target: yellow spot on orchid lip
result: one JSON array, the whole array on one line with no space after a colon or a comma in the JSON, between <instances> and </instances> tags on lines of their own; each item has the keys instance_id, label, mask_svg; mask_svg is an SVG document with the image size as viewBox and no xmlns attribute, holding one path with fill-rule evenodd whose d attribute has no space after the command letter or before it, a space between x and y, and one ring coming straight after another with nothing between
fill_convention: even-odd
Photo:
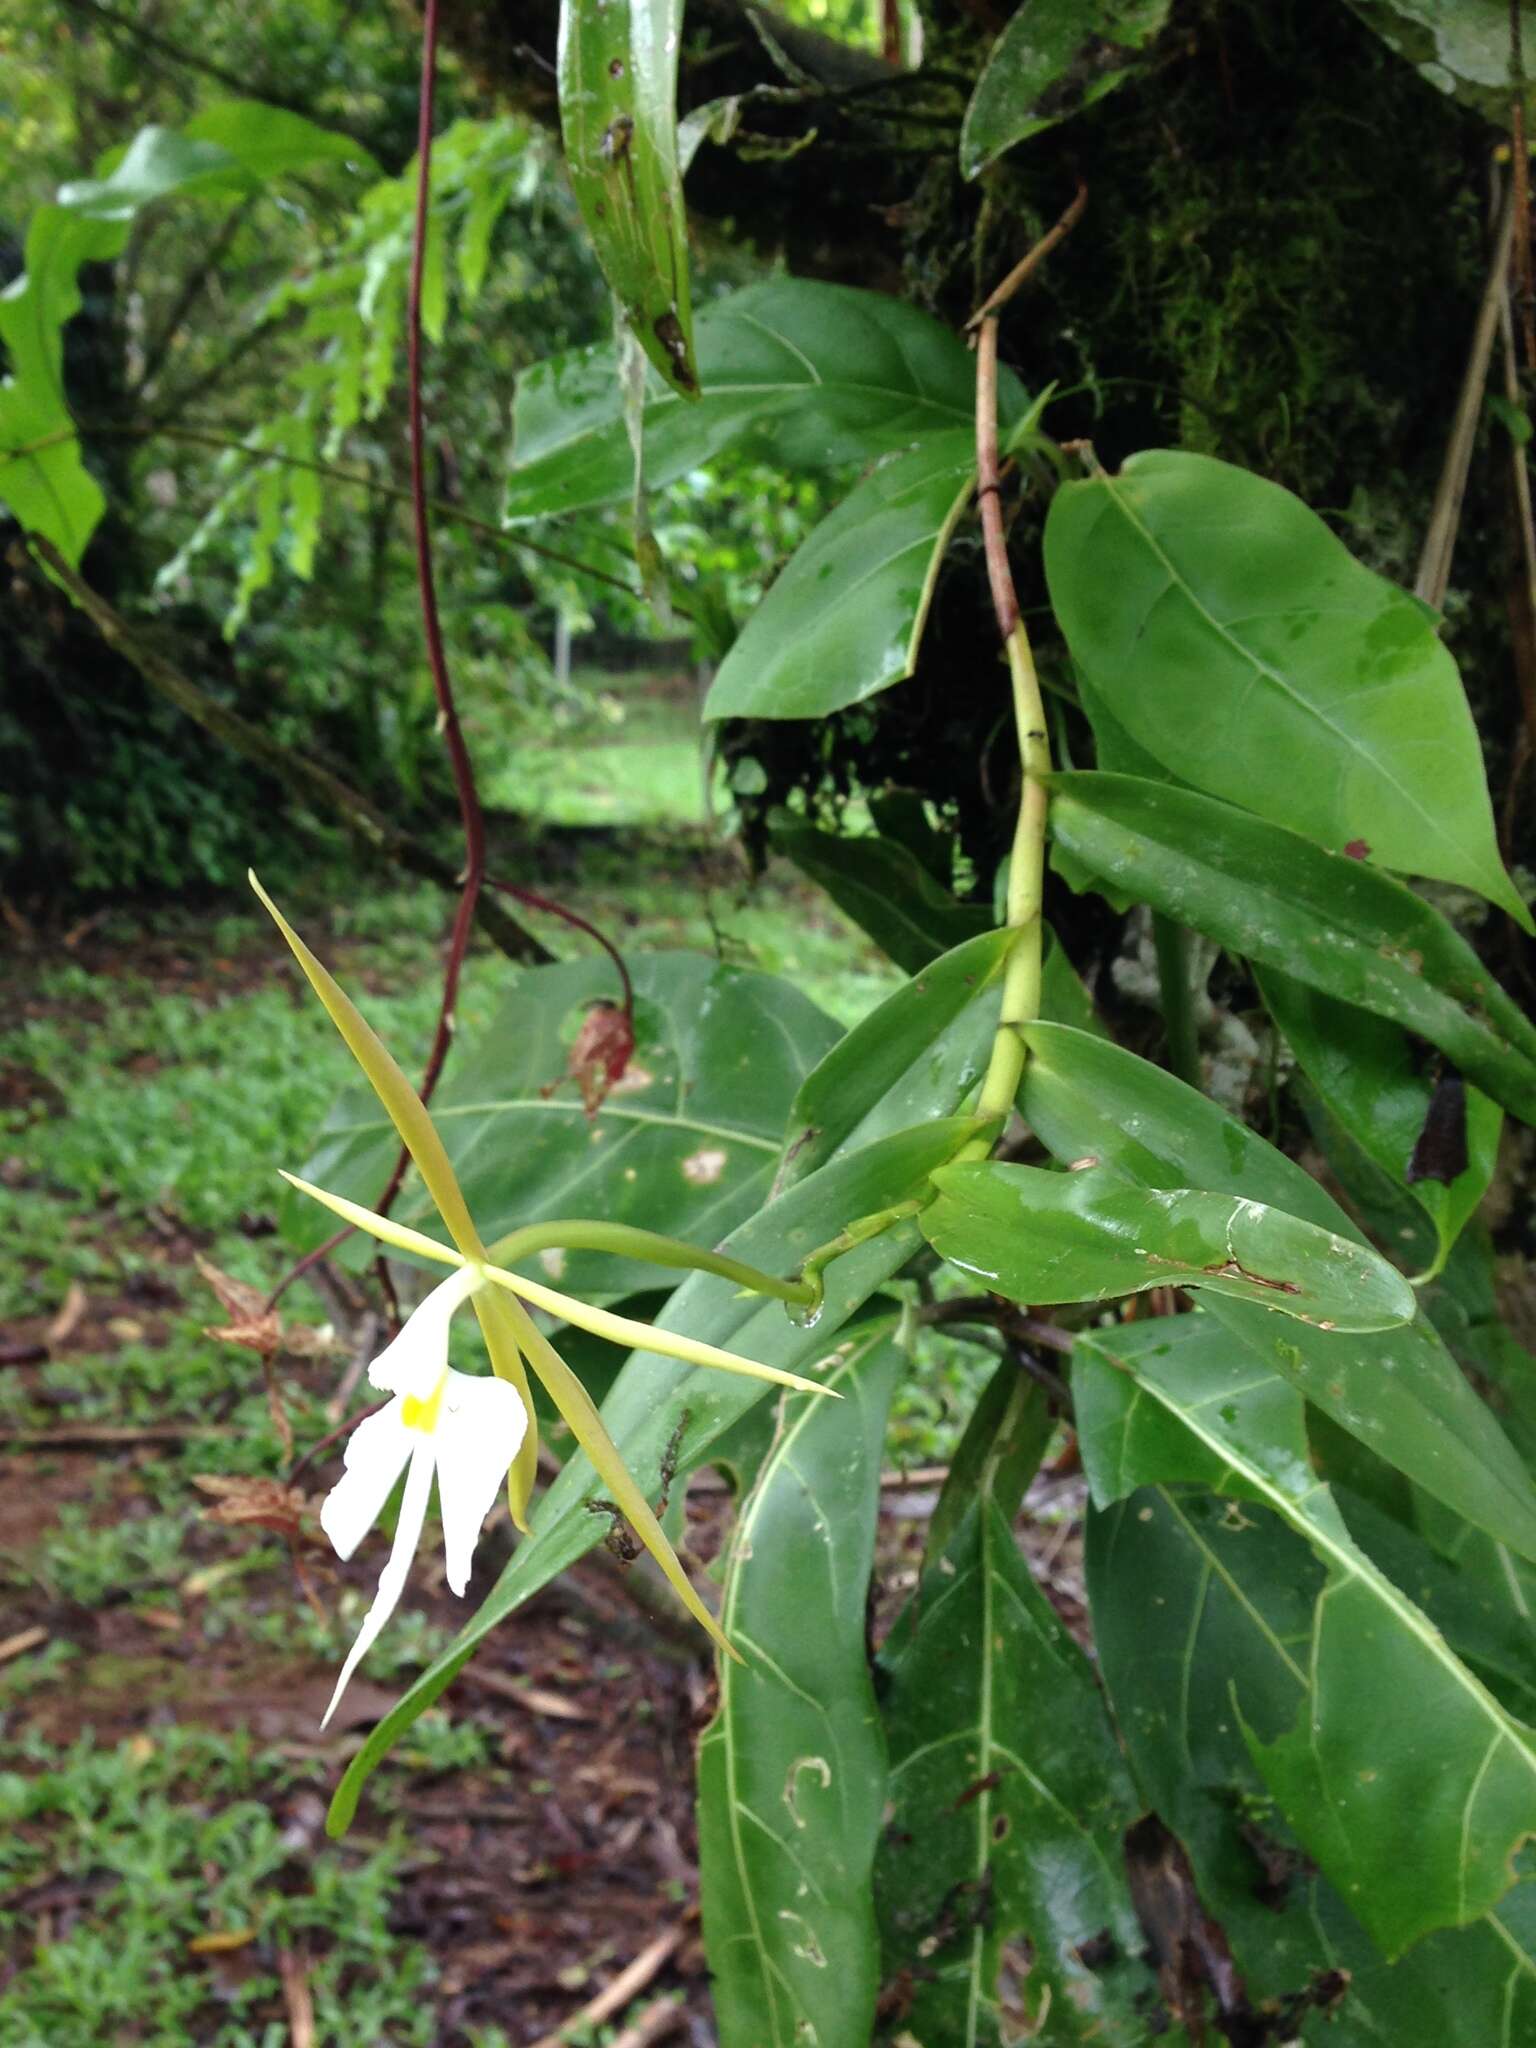
<instances>
[{"instance_id":1,"label":"yellow spot on orchid lip","mask_svg":"<svg viewBox=\"0 0 1536 2048\"><path fill-rule=\"evenodd\" d=\"M427 1435L435 1432L448 1375L445 1370L431 1395L425 1400L410 1394L404 1396L400 1418L406 1427Z\"/></svg>"}]
</instances>

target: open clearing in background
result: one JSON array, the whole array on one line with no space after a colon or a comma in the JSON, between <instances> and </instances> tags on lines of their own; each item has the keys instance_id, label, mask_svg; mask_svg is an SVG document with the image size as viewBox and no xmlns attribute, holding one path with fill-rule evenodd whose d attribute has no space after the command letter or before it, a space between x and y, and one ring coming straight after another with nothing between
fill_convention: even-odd
<instances>
[{"instance_id":1,"label":"open clearing in background","mask_svg":"<svg viewBox=\"0 0 1536 2048\"><path fill-rule=\"evenodd\" d=\"M499 766L493 733L476 734L487 805L555 826L706 828L729 804L722 772L709 764L699 718L703 693L686 669L661 677L580 666L573 668L569 731L561 731L558 710L551 718L551 729L516 744L514 757Z\"/></svg>"}]
</instances>

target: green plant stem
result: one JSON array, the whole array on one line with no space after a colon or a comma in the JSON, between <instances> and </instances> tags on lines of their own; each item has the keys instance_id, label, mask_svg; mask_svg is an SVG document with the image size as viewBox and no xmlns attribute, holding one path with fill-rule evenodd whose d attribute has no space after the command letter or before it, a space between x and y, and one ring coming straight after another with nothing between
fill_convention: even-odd
<instances>
[{"instance_id":1,"label":"green plant stem","mask_svg":"<svg viewBox=\"0 0 1536 2048\"><path fill-rule=\"evenodd\" d=\"M642 1228L594 1220L554 1220L523 1226L491 1245L487 1258L502 1267L549 1250L598 1251L638 1260L664 1268L704 1271L733 1282L743 1289L799 1306L812 1306L818 1293L811 1281L780 1279L732 1258Z\"/></svg>"},{"instance_id":2,"label":"green plant stem","mask_svg":"<svg viewBox=\"0 0 1536 2048\"><path fill-rule=\"evenodd\" d=\"M1039 680L1009 569L1000 500L996 402L998 320L992 312L979 322L977 377L978 492L992 601L1009 666L1022 780L1019 808L1010 858L1006 913L1008 927L1018 934L1005 971L1001 1012L976 1112L984 1119L1005 1119L1011 1112L1023 1071L1026 1047L1020 1031L1039 1015L1042 967L1042 911L1050 754L1047 724ZM961 1156L982 1157L989 1147L978 1139Z\"/></svg>"},{"instance_id":3,"label":"green plant stem","mask_svg":"<svg viewBox=\"0 0 1536 2048\"><path fill-rule=\"evenodd\" d=\"M1153 912L1152 926L1165 1028L1167 1056L1171 1072L1189 1085L1199 1090L1202 1081L1192 999L1188 929L1162 912Z\"/></svg>"},{"instance_id":4,"label":"green plant stem","mask_svg":"<svg viewBox=\"0 0 1536 2048\"><path fill-rule=\"evenodd\" d=\"M1050 751L1040 686L1022 621L1015 621L1007 641L1023 781L1010 861L1006 911L1007 926L1018 934L1006 965L1000 1016L976 1112L982 1119L1003 1119L1010 1113L1022 1075L1026 1051L1020 1028L1038 1018L1041 992L1043 945L1042 907Z\"/></svg>"},{"instance_id":5,"label":"green plant stem","mask_svg":"<svg viewBox=\"0 0 1536 2048\"><path fill-rule=\"evenodd\" d=\"M1044 864L1051 761L1046 716L1039 678L1009 570L1001 509L997 422L997 316L989 311L981 318L978 339L976 430L979 502L994 610L1009 667L1022 783L1009 869L1005 923L1015 936L1005 969L999 1020L974 1115L984 1128L956 1151L955 1162L987 1158L1013 1107L1027 1058L1022 1029L1038 1017L1042 988ZM820 1306L824 1267L847 1251L922 1211L931 1194L854 1222L806 1258L801 1274L814 1288L812 1307ZM1010 289L1016 289L1029 271L1022 265Z\"/></svg>"}]
</instances>

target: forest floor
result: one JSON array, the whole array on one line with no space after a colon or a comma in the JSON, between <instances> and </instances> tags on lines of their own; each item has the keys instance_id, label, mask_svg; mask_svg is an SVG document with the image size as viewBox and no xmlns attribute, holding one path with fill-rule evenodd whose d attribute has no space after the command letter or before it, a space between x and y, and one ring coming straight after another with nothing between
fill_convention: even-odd
<instances>
[{"instance_id":1,"label":"forest floor","mask_svg":"<svg viewBox=\"0 0 1536 2048\"><path fill-rule=\"evenodd\" d=\"M381 1561L377 1538L343 1569L318 1538L296 1552L262 1525L227 1519L230 1480L276 1477L349 1411L368 1324L336 1290L295 1289L284 1310L329 1335L310 1356L280 1356L274 1402L255 1357L210 1333L226 1321L206 1269L264 1288L287 1266L273 1217L273 1168L300 1164L346 1063L269 926L242 908L111 916L12 946L0 990L0 1701L0 2036L8 2047L478 2048L713 2040L697 1907L691 1796L692 1739L711 1706L706 1660L658 1631L605 1552L567 1574L499 1633L372 1781L355 1829L336 1844L322 1830L328 1793L367 1729L449 1639L461 1614L427 1542L401 1608L324 1736L317 1725ZM846 1023L891 985L891 971L804 886L779 873L749 899L727 855L675 837L611 868L584 852L576 905L620 928L626 946L696 944L787 975ZM340 874L309 881L294 908L397 1046L427 1043L445 911L440 895L367 890ZM898 1415L895 1453L907 1468L944 1457L965 1387L912 1389ZM932 1492L891 1492L881 1562L888 1581L909 1573ZM487 1018L516 971L477 950L460 1012L466 1036ZM487 1525L467 1606L488 1589L511 1545L503 1509ZM1071 1575L1071 1520L1061 1512L1037 1540ZM334 1447L301 1480L315 1503L336 1474ZM690 1514L719 1517L722 1497L702 1491ZM588 2010L633 1965L616 2006Z\"/></svg>"}]
</instances>

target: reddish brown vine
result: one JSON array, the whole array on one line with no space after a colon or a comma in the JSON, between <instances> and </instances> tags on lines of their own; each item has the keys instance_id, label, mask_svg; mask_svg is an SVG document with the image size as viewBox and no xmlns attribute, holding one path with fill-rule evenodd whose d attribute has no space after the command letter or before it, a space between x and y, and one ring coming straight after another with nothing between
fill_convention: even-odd
<instances>
[{"instance_id":1,"label":"reddish brown vine","mask_svg":"<svg viewBox=\"0 0 1536 2048\"><path fill-rule=\"evenodd\" d=\"M633 988L628 969L616 945L589 921L552 898L487 875L485 825L471 757L463 733L440 626L427 491L425 415L422 392L422 296L430 200L437 61L438 0L424 0L418 120L418 169L407 302L407 397L411 509L419 599L427 658L458 803L465 850L463 884L450 935L437 1022L419 1093L424 1104L431 1099L452 1045L458 991L479 895L487 885L532 909L556 916L602 945L614 964L622 989L621 1014L629 1048L633 1046ZM273 1291L268 1304L274 1306L292 1284L350 1236L350 1225L298 1260ZM403 1184L411 1157L403 1145L375 1210L387 1216ZM382 1252L375 1267L394 1324L399 1325L398 1303Z\"/></svg>"}]
</instances>

